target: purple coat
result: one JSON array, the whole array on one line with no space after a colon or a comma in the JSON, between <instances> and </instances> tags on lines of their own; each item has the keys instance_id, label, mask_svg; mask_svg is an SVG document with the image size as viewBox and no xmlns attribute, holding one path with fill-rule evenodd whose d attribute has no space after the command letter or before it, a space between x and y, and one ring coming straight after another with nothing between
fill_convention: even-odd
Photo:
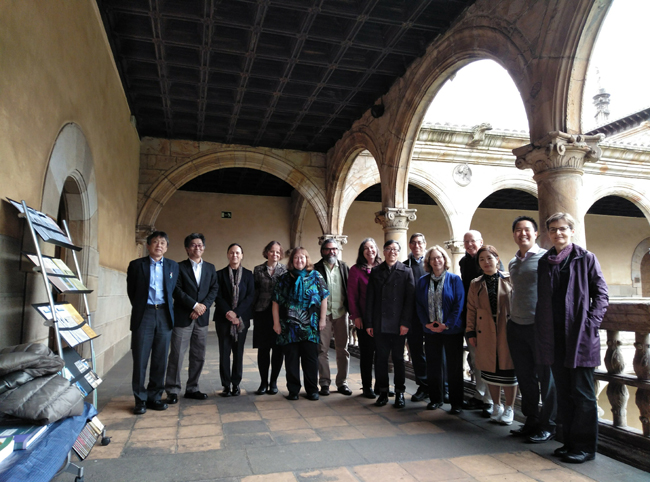
<instances>
[{"instance_id":1,"label":"purple coat","mask_svg":"<svg viewBox=\"0 0 650 482\"><path fill-rule=\"evenodd\" d=\"M600 365L600 355L601 343L598 331L608 306L608 289L598 261L594 254L574 244L575 256L570 262L569 268L570 272L568 286L565 299L565 328L566 350L564 357L564 366L568 368L585 367L596 367ZM554 364L554 330L550 265L548 261L549 251L539 260L538 271L538 299L535 318L535 337L536 359L539 364L550 365Z\"/></svg>"}]
</instances>

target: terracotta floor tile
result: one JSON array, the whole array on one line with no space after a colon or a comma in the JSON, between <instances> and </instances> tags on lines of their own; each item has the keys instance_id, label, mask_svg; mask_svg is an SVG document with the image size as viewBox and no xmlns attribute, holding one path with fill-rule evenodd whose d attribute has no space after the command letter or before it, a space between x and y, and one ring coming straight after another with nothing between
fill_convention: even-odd
<instances>
[{"instance_id":1,"label":"terracotta floor tile","mask_svg":"<svg viewBox=\"0 0 650 482\"><path fill-rule=\"evenodd\" d=\"M437 409L439 410L425 410L415 413L418 417L424 420L432 421L443 420L449 420L449 415L443 410Z\"/></svg>"},{"instance_id":2,"label":"terracotta floor tile","mask_svg":"<svg viewBox=\"0 0 650 482\"><path fill-rule=\"evenodd\" d=\"M107 434L111 439L111 443L107 447L113 444L114 442L118 444L123 444L127 442L131 434L131 430L107 430Z\"/></svg>"},{"instance_id":3,"label":"terracotta floor tile","mask_svg":"<svg viewBox=\"0 0 650 482\"><path fill-rule=\"evenodd\" d=\"M255 412L235 412L229 413L221 414L221 423L225 423L247 421L252 421L261 420L259 413Z\"/></svg>"},{"instance_id":4,"label":"terracotta floor tile","mask_svg":"<svg viewBox=\"0 0 650 482\"><path fill-rule=\"evenodd\" d=\"M423 419L418 414L419 412L412 411L392 410L392 411L381 413L379 414L384 418L395 423L406 423L420 421Z\"/></svg>"},{"instance_id":5,"label":"terracotta floor tile","mask_svg":"<svg viewBox=\"0 0 650 482\"><path fill-rule=\"evenodd\" d=\"M309 425L313 428L317 428L339 426L345 426L349 424L343 417L337 416L329 416L309 417L305 416L305 419Z\"/></svg>"},{"instance_id":6,"label":"terracotta floor tile","mask_svg":"<svg viewBox=\"0 0 650 482\"><path fill-rule=\"evenodd\" d=\"M134 454L137 456L137 451L144 450L148 451L148 455L158 454L162 455L167 454L175 454L177 447L175 439L168 439L166 440L154 440L132 441L128 442L125 449L123 451L123 456L128 456Z\"/></svg>"},{"instance_id":7,"label":"terracotta floor tile","mask_svg":"<svg viewBox=\"0 0 650 482\"><path fill-rule=\"evenodd\" d=\"M475 478L493 475L501 475L518 472L514 468L504 463L489 455L475 455L448 459L452 463Z\"/></svg>"},{"instance_id":8,"label":"terracotta floor tile","mask_svg":"<svg viewBox=\"0 0 650 482\"><path fill-rule=\"evenodd\" d=\"M428 460L405 462L399 464L412 475L416 479L420 482L438 482L452 480L466 479L470 476L455 465L448 461L443 459Z\"/></svg>"},{"instance_id":9,"label":"terracotta floor tile","mask_svg":"<svg viewBox=\"0 0 650 482\"><path fill-rule=\"evenodd\" d=\"M349 440L360 439L365 438L363 434L356 428L351 426L343 426L339 427L325 427L315 430L323 440Z\"/></svg>"},{"instance_id":10,"label":"terracotta floor tile","mask_svg":"<svg viewBox=\"0 0 650 482\"><path fill-rule=\"evenodd\" d=\"M222 424L202 424L204 425L183 426L178 429L178 439L204 437L219 436L223 434L222 428Z\"/></svg>"},{"instance_id":11,"label":"terracotta floor tile","mask_svg":"<svg viewBox=\"0 0 650 482\"><path fill-rule=\"evenodd\" d=\"M311 429L299 429L295 430L276 432L272 433L272 436L275 441L280 444L286 444L310 442L316 442L321 441L321 438L317 435L315 431Z\"/></svg>"},{"instance_id":12,"label":"terracotta floor tile","mask_svg":"<svg viewBox=\"0 0 650 482\"><path fill-rule=\"evenodd\" d=\"M254 401L255 405L259 411L276 410L293 408L291 402L285 399L277 400L273 400L265 401L267 400Z\"/></svg>"},{"instance_id":13,"label":"terracotta floor tile","mask_svg":"<svg viewBox=\"0 0 650 482\"><path fill-rule=\"evenodd\" d=\"M296 404L295 408L304 418L313 417L335 416L339 415L335 411L328 407L323 404L317 402L309 401L309 405L303 404Z\"/></svg>"},{"instance_id":14,"label":"terracotta floor tile","mask_svg":"<svg viewBox=\"0 0 650 482\"><path fill-rule=\"evenodd\" d=\"M345 467L340 467L333 469L313 470L313 471L297 473L299 480L314 482L357 482L358 479Z\"/></svg>"},{"instance_id":15,"label":"terracotta floor tile","mask_svg":"<svg viewBox=\"0 0 650 482\"><path fill-rule=\"evenodd\" d=\"M135 430L147 428L157 428L177 426L179 421L178 418L172 417L153 417L145 415L138 418L135 423L134 428Z\"/></svg>"},{"instance_id":16,"label":"terracotta floor tile","mask_svg":"<svg viewBox=\"0 0 650 482\"><path fill-rule=\"evenodd\" d=\"M241 482L298 482L294 475L290 472L283 472L279 473L258 475L249 476L241 478Z\"/></svg>"},{"instance_id":17,"label":"terracotta floor tile","mask_svg":"<svg viewBox=\"0 0 650 482\"><path fill-rule=\"evenodd\" d=\"M399 428L409 435L421 434L430 433L442 433L445 431L428 421L420 421L418 422L414 422L399 424Z\"/></svg>"},{"instance_id":18,"label":"terracotta floor tile","mask_svg":"<svg viewBox=\"0 0 650 482\"><path fill-rule=\"evenodd\" d=\"M343 416L344 418L350 425L355 426L361 425L384 424L390 424L385 419L378 415L372 413L368 411L365 412L368 414L362 415Z\"/></svg>"},{"instance_id":19,"label":"terracotta floor tile","mask_svg":"<svg viewBox=\"0 0 650 482\"><path fill-rule=\"evenodd\" d=\"M476 477L476 480L480 482L536 482L534 479L527 475L520 472L505 474L501 474L488 476L484 476Z\"/></svg>"},{"instance_id":20,"label":"terracotta floor tile","mask_svg":"<svg viewBox=\"0 0 650 482\"><path fill-rule=\"evenodd\" d=\"M555 468L557 469L527 472L527 475L540 482L593 482L593 479L580 474L569 469L561 468Z\"/></svg>"},{"instance_id":21,"label":"terracotta floor tile","mask_svg":"<svg viewBox=\"0 0 650 482\"><path fill-rule=\"evenodd\" d=\"M295 409L291 408L283 408L285 409L271 410L259 410L261 417L266 420L288 419L303 418Z\"/></svg>"},{"instance_id":22,"label":"terracotta floor tile","mask_svg":"<svg viewBox=\"0 0 650 482\"><path fill-rule=\"evenodd\" d=\"M220 423L221 419L219 415L210 415L200 414L198 415L191 415L182 417L179 422L180 426L199 425L206 423Z\"/></svg>"},{"instance_id":23,"label":"terracotta floor tile","mask_svg":"<svg viewBox=\"0 0 650 482\"><path fill-rule=\"evenodd\" d=\"M272 420L266 420L265 422L269 428L269 430L273 432L278 431L283 431L301 429L307 429L312 428L305 419L301 418L282 419Z\"/></svg>"},{"instance_id":24,"label":"terracotta floor tile","mask_svg":"<svg viewBox=\"0 0 650 482\"><path fill-rule=\"evenodd\" d=\"M416 479L397 463L387 463L383 464L376 464L355 466L353 469L355 474L361 481L368 482L386 481L397 482L416 482Z\"/></svg>"},{"instance_id":25,"label":"terracotta floor tile","mask_svg":"<svg viewBox=\"0 0 650 482\"><path fill-rule=\"evenodd\" d=\"M257 367L255 366L248 366L250 367L244 366L243 371L245 373L259 373L259 371ZM255 363L251 360L249 360L248 363ZM247 364L246 362L245 365Z\"/></svg>"},{"instance_id":26,"label":"terracotta floor tile","mask_svg":"<svg viewBox=\"0 0 650 482\"><path fill-rule=\"evenodd\" d=\"M183 407L182 406L181 413L182 416L190 416L199 415L209 417L214 417L218 415L218 410L216 405L212 404L203 404L199 405L195 405Z\"/></svg>"},{"instance_id":27,"label":"terracotta floor tile","mask_svg":"<svg viewBox=\"0 0 650 482\"><path fill-rule=\"evenodd\" d=\"M372 438L387 437L405 435L405 433L400 429L390 424L382 425L384 424L376 424L372 425L360 425L355 427L367 438Z\"/></svg>"},{"instance_id":28,"label":"terracotta floor tile","mask_svg":"<svg viewBox=\"0 0 650 482\"><path fill-rule=\"evenodd\" d=\"M521 451L523 452L496 454L493 457L521 472L530 472L543 470L556 469L562 467L552 461L545 458L530 451Z\"/></svg>"},{"instance_id":29,"label":"terracotta floor tile","mask_svg":"<svg viewBox=\"0 0 650 482\"><path fill-rule=\"evenodd\" d=\"M158 440L163 440L176 439L177 431L177 427L164 427L160 428L149 428L137 430L133 430L130 437L130 442L138 442Z\"/></svg>"},{"instance_id":30,"label":"terracotta floor tile","mask_svg":"<svg viewBox=\"0 0 650 482\"><path fill-rule=\"evenodd\" d=\"M108 446L104 446L96 445L85 460L113 459L119 458L126 444L124 442L120 443L116 443L112 440Z\"/></svg>"},{"instance_id":31,"label":"terracotta floor tile","mask_svg":"<svg viewBox=\"0 0 650 482\"><path fill-rule=\"evenodd\" d=\"M223 443L223 436L212 436L210 437L199 437L178 439L178 444L177 453L188 453L222 449Z\"/></svg>"},{"instance_id":32,"label":"terracotta floor tile","mask_svg":"<svg viewBox=\"0 0 650 482\"><path fill-rule=\"evenodd\" d=\"M359 404L355 404L349 403L349 404L333 407L331 407L337 414L347 416L372 415L373 413L366 407Z\"/></svg>"}]
</instances>

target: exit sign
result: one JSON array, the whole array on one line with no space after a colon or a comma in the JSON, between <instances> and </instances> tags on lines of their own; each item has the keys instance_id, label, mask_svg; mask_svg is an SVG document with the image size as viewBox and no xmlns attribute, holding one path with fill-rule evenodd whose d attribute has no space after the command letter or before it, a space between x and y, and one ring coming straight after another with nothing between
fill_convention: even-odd
<instances>
[{"instance_id":1,"label":"exit sign","mask_svg":"<svg viewBox=\"0 0 650 482\"><path fill-rule=\"evenodd\" d=\"M227 219L231 219L232 217L232 212L226 211L222 211L221 214L221 218Z\"/></svg>"}]
</instances>

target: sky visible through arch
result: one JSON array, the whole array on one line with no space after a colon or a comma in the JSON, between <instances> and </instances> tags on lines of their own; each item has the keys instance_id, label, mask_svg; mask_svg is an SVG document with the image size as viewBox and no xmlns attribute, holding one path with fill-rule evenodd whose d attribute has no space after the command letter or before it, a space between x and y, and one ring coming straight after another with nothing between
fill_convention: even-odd
<instances>
[{"instance_id":1,"label":"sky visible through arch","mask_svg":"<svg viewBox=\"0 0 650 482\"><path fill-rule=\"evenodd\" d=\"M647 32L650 19L650 0L614 0L597 39L588 70L583 101L583 132L596 127L595 114L592 98L602 86L610 96L610 122L650 106L650 63L647 52ZM495 130L516 130L528 132L528 123L521 98L510 76L499 64L490 60L481 60L472 63L459 70L454 77L446 82L433 100L423 122L466 126L470 127L483 123L490 123Z\"/></svg>"}]
</instances>

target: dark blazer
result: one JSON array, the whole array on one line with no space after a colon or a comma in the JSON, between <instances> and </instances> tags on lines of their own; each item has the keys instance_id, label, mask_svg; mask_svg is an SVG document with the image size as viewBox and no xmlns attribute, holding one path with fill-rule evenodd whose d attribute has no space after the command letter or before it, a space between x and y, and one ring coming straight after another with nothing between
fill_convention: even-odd
<instances>
[{"instance_id":1,"label":"dark blazer","mask_svg":"<svg viewBox=\"0 0 650 482\"><path fill-rule=\"evenodd\" d=\"M192 266L191 261L188 259L179 263L179 278L174 293L174 318L176 327L186 327L190 325L192 321L190 316L196 303L203 303L207 308L206 312L196 320L198 326L207 326L209 322L209 311L217 296L218 288L216 269L213 264L203 261L201 272L201 277L200 282L197 286L196 278Z\"/></svg>"},{"instance_id":2,"label":"dark blazer","mask_svg":"<svg viewBox=\"0 0 650 482\"><path fill-rule=\"evenodd\" d=\"M130 322L130 330L135 331L139 328L147 304L150 279L150 256L144 257L131 261L127 270L127 292L132 306L132 310ZM163 257L163 268L164 292L165 300L172 325L174 324L173 298L173 294L178 278L179 268L177 262Z\"/></svg>"},{"instance_id":3,"label":"dark blazer","mask_svg":"<svg viewBox=\"0 0 650 482\"><path fill-rule=\"evenodd\" d=\"M338 260L338 265L343 287L342 292L343 301L346 311L349 311L347 295L347 291L349 272L349 268L347 264L340 260ZM327 280L326 269L324 265L324 260L322 259L314 265L314 269L316 269L321 275L325 281L326 285L327 285ZM328 289L329 291L329 286L327 286Z\"/></svg>"},{"instance_id":4,"label":"dark blazer","mask_svg":"<svg viewBox=\"0 0 650 482\"><path fill-rule=\"evenodd\" d=\"M243 321L246 327L249 328L252 315L252 306L255 299L254 280L253 275L251 271L243 267L242 278L239 285L239 298L237 308L233 310ZM217 272L217 279L219 288L216 300L216 307L214 317L215 323L230 323L225 316L227 312L232 310L231 306L232 300L232 289L228 271L230 267L227 266Z\"/></svg>"},{"instance_id":5,"label":"dark blazer","mask_svg":"<svg viewBox=\"0 0 650 482\"><path fill-rule=\"evenodd\" d=\"M401 325L410 329L413 316L414 304L414 281L412 271L402 263L397 261L392 271L385 262L373 268L370 275L366 296L366 309L363 321L364 328L372 328L380 333L389 334L399 334Z\"/></svg>"}]
</instances>

